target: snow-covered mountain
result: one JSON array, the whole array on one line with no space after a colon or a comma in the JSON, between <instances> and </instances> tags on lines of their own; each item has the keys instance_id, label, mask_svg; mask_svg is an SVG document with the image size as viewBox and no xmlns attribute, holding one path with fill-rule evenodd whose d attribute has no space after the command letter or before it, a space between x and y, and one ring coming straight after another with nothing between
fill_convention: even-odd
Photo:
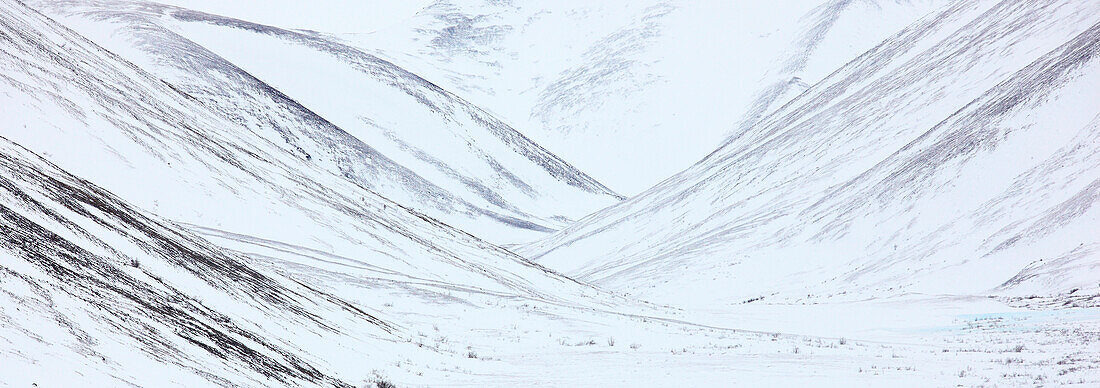
<instances>
[{"instance_id":1,"label":"snow-covered mountain","mask_svg":"<svg viewBox=\"0 0 1100 388\"><path fill-rule=\"evenodd\" d=\"M522 250L528 257L584 281L670 303L726 304L759 297L788 301L834 296L857 299L911 293L937 294L1065 296L1072 293L1096 295L1100 273L1100 216L1096 188L1100 178L1100 106L1100 5L1076 1L960 1L912 24L844 66L689 169L622 204L597 213L562 232Z\"/></svg>"},{"instance_id":2,"label":"snow-covered mountain","mask_svg":"<svg viewBox=\"0 0 1100 388\"><path fill-rule=\"evenodd\" d=\"M1100 261L1097 252L1100 102L1100 6L1073 0L840 1L720 2L433 2L378 5L376 15L351 23L374 3L188 2L0 0L0 386L731 386L882 386L1097 385L1100 381ZM625 202L586 173L592 165L613 176L632 163L644 173L619 177L625 186L673 172L699 162ZM554 155L560 150L589 160L577 169ZM538 144L539 134L561 134L551 153ZM663 141L668 158L636 158ZM562 229L532 243L502 245Z\"/></svg>"},{"instance_id":3,"label":"snow-covered mountain","mask_svg":"<svg viewBox=\"0 0 1100 388\"><path fill-rule=\"evenodd\" d=\"M759 119L901 28L947 2L942 0L853 0L708 1L645 0L526 2L471 0L437 1L403 24L394 24L371 33L339 35L432 80L499 114L530 137L621 193L636 194L694 163L719 146L726 137L746 131Z\"/></svg>"},{"instance_id":4,"label":"snow-covered mountain","mask_svg":"<svg viewBox=\"0 0 1100 388\"><path fill-rule=\"evenodd\" d=\"M1 184L0 226L5 238L0 241L5 325L0 333L5 342L6 353L0 371L7 384L81 385L94 381L101 385L151 384L168 375L178 384L248 384L310 382L339 383L337 378L319 368L295 345L319 336L378 337L393 337L394 327L363 310L307 285L259 271L246 259L226 252L165 221L152 218L90 183L62 172L48 162L2 138L0 160ZM362 321L353 335L332 320Z\"/></svg>"},{"instance_id":5,"label":"snow-covered mountain","mask_svg":"<svg viewBox=\"0 0 1100 388\"><path fill-rule=\"evenodd\" d=\"M9 15L4 65L7 91L3 96L4 137L47 159L66 171L87 179L141 208L201 231L216 231L215 237L242 236L311 248L393 269L404 275L457 282L462 273L477 267L467 285L490 289L497 286L537 289L525 285L541 277L516 274L527 269L547 273L506 251L393 202L343 176L331 173L230 119L186 93L136 67L65 28L23 16L30 10ZM456 269L438 270L434 265Z\"/></svg>"},{"instance_id":6,"label":"snow-covered mountain","mask_svg":"<svg viewBox=\"0 0 1100 388\"><path fill-rule=\"evenodd\" d=\"M424 7L431 3L431 0L408 0L399 2L383 0L361 0L352 2L341 0L316 0L308 3L292 0L239 0L230 2L218 0L163 0L156 3L167 5L172 5L189 9L287 29L322 31L334 33L347 32L363 32L376 30L394 24L414 15Z\"/></svg>"},{"instance_id":7,"label":"snow-covered mountain","mask_svg":"<svg viewBox=\"0 0 1100 388\"><path fill-rule=\"evenodd\" d=\"M64 19L68 25L183 91L302 158L344 176L401 204L495 242L520 242L538 237L584 215L615 202L617 195L484 111L412 73L369 54L315 34L293 31L153 3L108 1L86 2L46 1L36 5Z\"/></svg>"},{"instance_id":8,"label":"snow-covered mountain","mask_svg":"<svg viewBox=\"0 0 1100 388\"><path fill-rule=\"evenodd\" d=\"M93 381L106 385L155 385L168 375L177 384L352 384L371 377L371 370L413 352L434 353L412 343L408 320L395 324L380 318L385 298L395 298L421 312L431 306L485 306L484 300L466 301L481 294L507 300L589 306L603 304L596 291L393 202L304 160L158 79L21 4L5 0L0 6L0 68L4 69L0 155L2 259L4 360L0 372L6 383L64 384ZM353 305L328 291L346 282L361 290L344 297L363 301ZM172 216L171 222L140 209ZM63 170L80 171L80 179Z\"/></svg>"}]
</instances>

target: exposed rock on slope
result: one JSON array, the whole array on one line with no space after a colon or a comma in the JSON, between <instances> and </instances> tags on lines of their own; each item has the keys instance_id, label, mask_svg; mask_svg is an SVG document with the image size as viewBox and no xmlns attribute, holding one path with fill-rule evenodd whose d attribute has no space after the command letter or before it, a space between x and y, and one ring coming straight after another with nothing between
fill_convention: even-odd
<instances>
[{"instance_id":1,"label":"exposed rock on slope","mask_svg":"<svg viewBox=\"0 0 1100 388\"><path fill-rule=\"evenodd\" d=\"M601 211L560 233L523 249L527 257L590 282L660 300L703 303L739 301L763 295L785 300L850 293L857 299L910 292L979 294L992 292L1058 295L1079 287L1082 293L1096 293L1098 235L1097 184L1100 174L1099 111L1094 102L1100 100L1100 6L1086 2L959 1L913 24L840 69L696 165L623 204Z\"/></svg>"},{"instance_id":2,"label":"exposed rock on slope","mask_svg":"<svg viewBox=\"0 0 1100 388\"><path fill-rule=\"evenodd\" d=\"M530 137L614 189L631 196L692 165L721 144L728 136L738 134L847 62L915 20L945 4L947 0L800 0L707 2L667 0L520 2L473 0L445 0L436 2L405 22L372 33L340 36L367 50L371 50L462 95L482 107L489 108Z\"/></svg>"},{"instance_id":3,"label":"exposed rock on slope","mask_svg":"<svg viewBox=\"0 0 1100 388\"><path fill-rule=\"evenodd\" d=\"M388 198L496 243L526 241L562 227L568 222L617 201L616 194L486 112L414 74L374 56L321 35L283 29L177 8L142 2L114 1L80 2L46 1L34 3L121 55L281 147L326 170L341 175Z\"/></svg>"}]
</instances>

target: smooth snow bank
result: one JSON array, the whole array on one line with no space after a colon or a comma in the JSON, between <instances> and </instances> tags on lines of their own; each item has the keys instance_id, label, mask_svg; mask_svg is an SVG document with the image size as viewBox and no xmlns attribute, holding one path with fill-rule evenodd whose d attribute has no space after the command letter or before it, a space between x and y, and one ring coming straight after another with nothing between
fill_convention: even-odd
<instances>
[{"instance_id":1,"label":"smooth snow bank","mask_svg":"<svg viewBox=\"0 0 1100 388\"><path fill-rule=\"evenodd\" d=\"M360 33L374 31L388 26L398 21L411 17L430 2L426 0L386 1L382 0L317 0L306 2L290 0L240 0L232 1L210 0L161 0L157 3L177 6L214 14L290 29L301 29L332 33Z\"/></svg>"}]
</instances>

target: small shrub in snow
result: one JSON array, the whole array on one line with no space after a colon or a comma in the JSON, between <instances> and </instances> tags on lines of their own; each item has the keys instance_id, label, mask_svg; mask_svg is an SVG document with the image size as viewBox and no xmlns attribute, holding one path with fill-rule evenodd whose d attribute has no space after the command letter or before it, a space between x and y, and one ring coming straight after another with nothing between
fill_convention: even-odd
<instances>
[{"instance_id":1,"label":"small shrub in snow","mask_svg":"<svg viewBox=\"0 0 1100 388\"><path fill-rule=\"evenodd\" d=\"M388 381L384 380L377 380L373 382L373 386L376 388L396 388L396 385Z\"/></svg>"},{"instance_id":2,"label":"small shrub in snow","mask_svg":"<svg viewBox=\"0 0 1100 388\"><path fill-rule=\"evenodd\" d=\"M396 388L396 385L388 381L379 370L373 370L372 373L373 377L371 378L370 383L367 387L382 388Z\"/></svg>"}]
</instances>

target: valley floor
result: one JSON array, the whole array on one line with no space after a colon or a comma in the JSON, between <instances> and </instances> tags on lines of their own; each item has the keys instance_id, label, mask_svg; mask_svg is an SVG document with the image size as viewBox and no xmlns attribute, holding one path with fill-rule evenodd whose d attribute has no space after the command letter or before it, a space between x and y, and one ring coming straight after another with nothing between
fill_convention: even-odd
<instances>
[{"instance_id":1,"label":"valley floor","mask_svg":"<svg viewBox=\"0 0 1100 388\"><path fill-rule=\"evenodd\" d=\"M571 4L498 11L506 2L435 2L390 29L368 37L289 29L137 0L0 0L0 387L115 386L513 387L518 386L1069 386L1100 387L1100 174L1100 7L1085 1L956 0L898 8L879 1L808 1L769 22L733 34L728 20L708 7L593 2L589 17L568 11ZM768 55L733 48L724 56L688 41L718 46L717 34L736 38ZM627 199L592 177L609 176L633 193L665 173L674 175ZM769 59L746 69L728 65L752 56ZM756 19L757 5L728 13ZM575 158L597 171L591 176L566 161ZM574 42L557 47L562 30L575 32ZM684 47L704 53L679 59ZM499 108L519 123L494 116Z\"/></svg>"},{"instance_id":2,"label":"valley floor","mask_svg":"<svg viewBox=\"0 0 1100 388\"><path fill-rule=\"evenodd\" d=\"M364 306L376 306L394 322L410 322L406 340L431 353L391 355L392 362L370 374L402 386L853 386L981 386L1068 385L1095 386L1100 383L1100 308L1083 296L1086 307L1071 308L1051 303L978 296L910 295L881 299L780 304L757 301L708 310L658 306L593 290L591 303L579 306L576 301L494 295L439 283L430 285L413 281L396 281L391 288L404 290L379 297L376 284L351 277L322 275L330 264L303 258L292 277L326 278L325 285L337 285L333 292ZM274 267L295 268L281 262Z\"/></svg>"},{"instance_id":3,"label":"valley floor","mask_svg":"<svg viewBox=\"0 0 1100 388\"><path fill-rule=\"evenodd\" d=\"M991 302L942 298L933 300L900 300L820 306L759 306L677 322L655 319L620 319L619 325L600 323L572 332L556 344L526 338L532 328L469 333L471 339L489 333L480 355L491 359L444 375L444 382L412 378L406 383L451 386L506 385L577 386L851 386L855 384L874 386L980 386L1069 385L1094 386L1100 383L1100 308L1049 311L1013 310ZM686 323L695 319L723 323L715 326ZM493 338L513 338L517 341L489 342ZM965 311L995 311L983 314L961 313ZM754 328L773 332L743 330L730 328Z\"/></svg>"}]
</instances>

